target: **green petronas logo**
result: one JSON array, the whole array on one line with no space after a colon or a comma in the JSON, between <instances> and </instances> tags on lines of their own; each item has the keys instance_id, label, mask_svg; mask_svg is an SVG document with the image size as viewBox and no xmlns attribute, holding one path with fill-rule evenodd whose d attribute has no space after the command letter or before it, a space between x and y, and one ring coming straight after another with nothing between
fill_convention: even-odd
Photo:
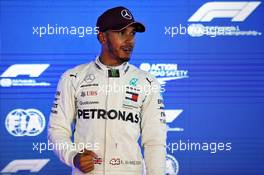
<instances>
[{"instance_id":1,"label":"green petronas logo","mask_svg":"<svg viewBox=\"0 0 264 175\"><path fill-rule=\"evenodd\" d=\"M117 69L109 69L108 72L109 77L120 77L119 70Z\"/></svg>"},{"instance_id":2,"label":"green petronas logo","mask_svg":"<svg viewBox=\"0 0 264 175\"><path fill-rule=\"evenodd\" d=\"M131 86L137 86L137 83L138 79L136 78L132 78L129 83Z\"/></svg>"},{"instance_id":3,"label":"green petronas logo","mask_svg":"<svg viewBox=\"0 0 264 175\"><path fill-rule=\"evenodd\" d=\"M118 76L118 72L117 69L113 69L111 70L112 74L113 77L117 77Z\"/></svg>"}]
</instances>

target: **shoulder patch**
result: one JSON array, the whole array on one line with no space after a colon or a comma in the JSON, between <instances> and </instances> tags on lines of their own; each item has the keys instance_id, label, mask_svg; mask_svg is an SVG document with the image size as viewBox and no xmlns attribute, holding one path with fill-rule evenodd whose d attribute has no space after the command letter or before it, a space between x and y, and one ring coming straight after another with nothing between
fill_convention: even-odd
<instances>
[{"instance_id":1,"label":"shoulder patch","mask_svg":"<svg viewBox=\"0 0 264 175\"><path fill-rule=\"evenodd\" d=\"M70 77L74 77L77 78L77 74L78 74L77 72L74 76L74 74L70 74Z\"/></svg>"},{"instance_id":2,"label":"shoulder patch","mask_svg":"<svg viewBox=\"0 0 264 175\"><path fill-rule=\"evenodd\" d=\"M147 77L146 78L146 79L149 83L151 86L151 83L154 81L152 80Z\"/></svg>"}]
</instances>

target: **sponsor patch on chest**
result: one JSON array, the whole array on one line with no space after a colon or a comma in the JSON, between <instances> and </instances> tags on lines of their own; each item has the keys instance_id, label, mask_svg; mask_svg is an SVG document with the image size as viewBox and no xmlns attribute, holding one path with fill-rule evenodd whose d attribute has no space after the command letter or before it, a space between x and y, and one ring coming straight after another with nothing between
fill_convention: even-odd
<instances>
[{"instance_id":1,"label":"sponsor patch on chest","mask_svg":"<svg viewBox=\"0 0 264 175\"><path fill-rule=\"evenodd\" d=\"M124 108L133 109L139 109L140 103L140 90L134 87L128 86L127 85L126 89L123 102L123 106Z\"/></svg>"}]
</instances>

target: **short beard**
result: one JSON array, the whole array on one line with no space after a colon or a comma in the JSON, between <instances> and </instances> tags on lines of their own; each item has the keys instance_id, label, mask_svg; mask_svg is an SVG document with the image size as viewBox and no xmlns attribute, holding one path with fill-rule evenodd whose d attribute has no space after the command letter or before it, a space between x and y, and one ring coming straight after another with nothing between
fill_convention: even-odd
<instances>
[{"instance_id":1,"label":"short beard","mask_svg":"<svg viewBox=\"0 0 264 175\"><path fill-rule=\"evenodd\" d=\"M109 40L108 32L107 35L106 35L109 42L107 42L107 46L109 50L110 53L114 55L115 49L111 46L113 46L110 39ZM130 60L130 57L119 57L115 58L122 64L122 63L127 62Z\"/></svg>"},{"instance_id":2,"label":"short beard","mask_svg":"<svg viewBox=\"0 0 264 175\"><path fill-rule=\"evenodd\" d=\"M130 61L130 57L122 57L124 58L119 58L119 59L122 63Z\"/></svg>"}]
</instances>

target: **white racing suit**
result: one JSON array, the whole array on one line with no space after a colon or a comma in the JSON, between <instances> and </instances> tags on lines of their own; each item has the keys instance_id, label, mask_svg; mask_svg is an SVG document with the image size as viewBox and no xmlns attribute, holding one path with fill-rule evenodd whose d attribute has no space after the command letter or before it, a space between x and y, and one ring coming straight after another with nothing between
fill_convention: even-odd
<instances>
[{"instance_id":1,"label":"white racing suit","mask_svg":"<svg viewBox=\"0 0 264 175\"><path fill-rule=\"evenodd\" d=\"M50 143L54 145L55 152L62 162L72 167L72 174L84 174L73 166L73 160L74 156L85 148L93 151L99 156L95 161L95 169L87 174L104 175L141 175L143 166L143 160L140 147L138 141L141 133L141 143L144 149L144 158L147 175L165 175L166 149L166 124L163 101L160 92L160 87L158 82L155 77L146 72L139 69L129 63L125 63L116 67L108 67L102 64L97 57L96 60L88 64L80 65L65 72L60 79L51 113L48 130L48 138ZM76 127L72 130L74 122ZM72 132L74 134L72 139Z\"/></svg>"}]
</instances>

